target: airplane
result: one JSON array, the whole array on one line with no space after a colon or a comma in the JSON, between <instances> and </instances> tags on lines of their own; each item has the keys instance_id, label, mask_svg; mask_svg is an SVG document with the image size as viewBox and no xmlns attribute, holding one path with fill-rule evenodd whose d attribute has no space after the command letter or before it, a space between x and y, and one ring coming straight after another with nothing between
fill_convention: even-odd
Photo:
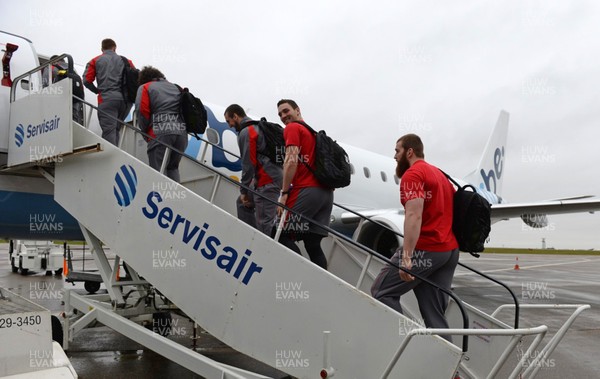
<instances>
[{"instance_id":1,"label":"airplane","mask_svg":"<svg viewBox=\"0 0 600 379\"><path fill-rule=\"evenodd\" d=\"M33 170L27 175L15 174L6 168L9 143L15 143L9 134L9 99L11 79L48 61L48 57L37 54L31 42L23 37L0 31L0 44L3 54L3 76L0 94L0 191L0 238L35 240L84 240L78 222L53 200L53 184ZM352 182L350 186L335 190L335 202L345 208L335 207L331 217L331 228L351 236L360 243L388 256L403 241L394 231L401 234L403 226L403 209L399 206L398 179L394 174L395 164L391 154L386 156L345 144L341 144L348 154L352 168ZM540 227L547 225L547 214L600 211L600 200L581 197L539 202L519 203L507 203L502 197L503 168L506 157L506 146L509 117L508 112L502 111L475 170L463 179L456 179L461 185L471 183L482 196L492 204L492 222L519 217L529 226ZM237 153L236 132L228 126L224 119L224 107L206 103L209 127L218 137L217 148L209 146L206 156L202 157L208 165L234 178L240 176L241 165ZM206 142L190 137L186 154L195 159L200 159ZM41 90L41 75L36 74L18 90L17 97L24 96L31 88ZM366 223L357 233L360 217L351 211L357 212L379 223ZM90 130L100 133L97 117L92 114ZM86 100L95 105L96 96L86 89ZM83 67L75 65L81 74Z\"/></svg>"}]
</instances>

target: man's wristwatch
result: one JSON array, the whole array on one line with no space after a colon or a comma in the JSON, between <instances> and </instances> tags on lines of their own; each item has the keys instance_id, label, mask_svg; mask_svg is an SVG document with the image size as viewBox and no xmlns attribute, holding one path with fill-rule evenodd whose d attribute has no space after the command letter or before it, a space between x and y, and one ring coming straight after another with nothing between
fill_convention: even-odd
<instances>
[{"instance_id":1,"label":"man's wristwatch","mask_svg":"<svg viewBox=\"0 0 600 379\"><path fill-rule=\"evenodd\" d=\"M290 190L286 190L288 191L281 191L281 196L288 195L289 195Z\"/></svg>"}]
</instances>

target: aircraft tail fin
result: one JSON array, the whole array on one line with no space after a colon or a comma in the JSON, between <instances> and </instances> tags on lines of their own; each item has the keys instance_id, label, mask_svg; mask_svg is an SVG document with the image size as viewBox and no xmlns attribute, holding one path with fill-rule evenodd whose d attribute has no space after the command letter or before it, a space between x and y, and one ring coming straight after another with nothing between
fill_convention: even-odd
<instances>
[{"instance_id":1,"label":"aircraft tail fin","mask_svg":"<svg viewBox=\"0 0 600 379\"><path fill-rule=\"evenodd\" d=\"M501 195L505 157L505 149L507 140L509 117L509 113L502 109L499 116L495 127L487 142L485 149L476 170L469 174L464 179L478 188L496 194L499 198Z\"/></svg>"}]
</instances>

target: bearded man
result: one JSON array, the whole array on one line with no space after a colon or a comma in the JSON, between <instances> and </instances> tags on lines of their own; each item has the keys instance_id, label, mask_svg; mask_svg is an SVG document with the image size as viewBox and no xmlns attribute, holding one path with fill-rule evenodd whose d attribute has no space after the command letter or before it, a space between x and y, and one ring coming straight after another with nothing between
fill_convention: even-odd
<instances>
[{"instance_id":1,"label":"bearded man","mask_svg":"<svg viewBox=\"0 0 600 379\"><path fill-rule=\"evenodd\" d=\"M404 243L391 258L392 263L385 266L373 283L371 291L373 297L401 313L400 296L413 289L418 302L420 311L427 328L448 328L445 312L448 304L448 295L434 287L397 268L402 267L430 280L449 292L459 255L457 240L452 231L454 187L439 169L425 161L423 144L419 136L412 134L407 134L398 139L395 150L396 174L400 179L400 200L405 209L404 232ZM451 336L443 336L450 341Z\"/></svg>"}]
</instances>

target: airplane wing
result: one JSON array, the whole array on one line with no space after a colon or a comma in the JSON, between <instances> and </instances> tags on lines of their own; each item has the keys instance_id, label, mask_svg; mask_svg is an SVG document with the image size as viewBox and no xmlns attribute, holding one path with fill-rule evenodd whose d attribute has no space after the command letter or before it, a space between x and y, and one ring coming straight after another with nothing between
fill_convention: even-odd
<instances>
[{"instance_id":1,"label":"airplane wing","mask_svg":"<svg viewBox=\"0 0 600 379\"><path fill-rule=\"evenodd\" d=\"M355 224L361 221L362 217L356 214L357 212L364 217L370 218L381 215L390 214L390 213L404 215L404 208L381 208L383 209L359 210L355 213L351 212L342 212L341 214L340 221L344 224Z\"/></svg>"},{"instance_id":2,"label":"airplane wing","mask_svg":"<svg viewBox=\"0 0 600 379\"><path fill-rule=\"evenodd\" d=\"M491 213L492 222L495 222L512 218L520 218L526 223L533 227L541 227L547 223L546 216L553 214L562 214L579 213L600 211L600 199L587 200L591 196L580 196L578 197L538 202L522 203L492 204ZM358 211L362 215L370 218L391 213L396 214L404 214L404 208L388 208L386 209L375 209L364 211ZM343 224L351 224L360 222L360 217L355 214L348 212L341 213L341 220Z\"/></svg>"},{"instance_id":3,"label":"airplane wing","mask_svg":"<svg viewBox=\"0 0 600 379\"><path fill-rule=\"evenodd\" d=\"M492 205L492 219L504 219L520 217L524 215L538 215L561 214L586 212L593 213L600 210L600 199L587 200L582 201L583 196L578 198L545 201L543 202L519 203L496 204Z\"/></svg>"}]
</instances>

